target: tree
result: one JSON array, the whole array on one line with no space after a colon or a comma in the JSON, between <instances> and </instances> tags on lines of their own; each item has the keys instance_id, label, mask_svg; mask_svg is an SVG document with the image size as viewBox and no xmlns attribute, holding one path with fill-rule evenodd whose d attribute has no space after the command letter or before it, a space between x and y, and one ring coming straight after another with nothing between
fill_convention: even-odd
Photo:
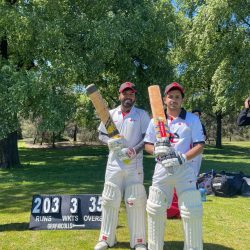
<instances>
[{"instance_id":1,"label":"tree","mask_svg":"<svg viewBox=\"0 0 250 250\"><path fill-rule=\"evenodd\" d=\"M206 1L179 1L179 6L182 11L183 28L184 32L179 41L179 46L175 54L177 59L175 64L179 64L179 72L181 81L187 84L190 106L198 106L202 107L204 112L214 117L217 124L216 146L221 148L221 130L222 118L226 115L236 110L241 106L242 100L249 94L246 90L250 88L249 78L250 74L248 67L250 60L249 31L250 33L249 10L249 2L245 0L229 1L210 0Z\"/></svg>"},{"instance_id":2,"label":"tree","mask_svg":"<svg viewBox=\"0 0 250 250\"><path fill-rule=\"evenodd\" d=\"M96 83L112 107L115 103L118 87L122 81L129 80L135 82L140 90L141 95L138 99L138 103L144 103L147 95L146 89L147 85L154 83L164 84L173 77L171 64L167 57L173 46L178 28L173 7L168 1L93 1L89 0L83 1L58 0L50 1L21 1L5 0L0 3L1 20L0 25L0 64L1 76L0 89L3 90L0 95L1 106L0 151L2 162L1 166L9 167L20 164L18 158L17 143L3 144L4 140L16 142L16 137L10 137L17 129L19 116L28 117L34 120L39 118L40 130L46 129L53 132L60 131L64 125L75 113L78 95L74 95L74 86L79 85L85 86L90 83ZM2 145L15 145L15 155L9 153L8 158L16 159L16 163L6 163L6 152L14 152Z\"/></svg>"}]
</instances>

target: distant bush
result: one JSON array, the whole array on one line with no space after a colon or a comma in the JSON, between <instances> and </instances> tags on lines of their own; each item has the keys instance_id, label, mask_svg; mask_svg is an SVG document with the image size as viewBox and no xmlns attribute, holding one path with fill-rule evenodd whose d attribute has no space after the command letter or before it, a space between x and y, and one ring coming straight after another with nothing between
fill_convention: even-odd
<instances>
[{"instance_id":1,"label":"distant bush","mask_svg":"<svg viewBox=\"0 0 250 250\"><path fill-rule=\"evenodd\" d=\"M82 142L92 142L99 143L100 141L98 139L98 133L96 129L92 130L91 130L84 128L80 128L78 131L77 139Z\"/></svg>"},{"instance_id":2,"label":"distant bush","mask_svg":"<svg viewBox=\"0 0 250 250\"><path fill-rule=\"evenodd\" d=\"M37 133L37 129L34 123L31 122L33 121L28 120L20 119L21 130L22 138L33 138L35 137Z\"/></svg>"}]
</instances>

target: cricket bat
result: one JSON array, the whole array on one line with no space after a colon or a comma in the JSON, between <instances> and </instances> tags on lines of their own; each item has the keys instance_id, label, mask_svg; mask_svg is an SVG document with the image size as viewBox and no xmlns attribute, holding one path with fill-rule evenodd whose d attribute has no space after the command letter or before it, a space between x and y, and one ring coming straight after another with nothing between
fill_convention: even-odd
<instances>
[{"instance_id":1,"label":"cricket bat","mask_svg":"<svg viewBox=\"0 0 250 250\"><path fill-rule=\"evenodd\" d=\"M97 114L103 123L107 131L109 137L112 138L119 137L119 132L116 127L110 115L109 110L105 101L102 97L100 93L94 84L91 84L86 87L86 89L87 93L93 104L97 113Z\"/></svg>"},{"instance_id":2,"label":"cricket bat","mask_svg":"<svg viewBox=\"0 0 250 250\"><path fill-rule=\"evenodd\" d=\"M97 113L97 114L103 123L107 131L109 139L110 138L119 138L120 136L119 132L114 123L111 116L110 115L109 110L105 101L102 97L100 93L94 84L91 84L86 87L86 89L87 93L93 104ZM129 164L131 160L127 159L122 161L126 164Z\"/></svg>"},{"instance_id":3,"label":"cricket bat","mask_svg":"<svg viewBox=\"0 0 250 250\"><path fill-rule=\"evenodd\" d=\"M151 109L155 127L156 137L159 139L165 139L166 141L170 141L169 140L170 135L166 117L164 110L163 101L162 103L162 98L159 85L152 85L148 87L148 89L149 97Z\"/></svg>"}]
</instances>

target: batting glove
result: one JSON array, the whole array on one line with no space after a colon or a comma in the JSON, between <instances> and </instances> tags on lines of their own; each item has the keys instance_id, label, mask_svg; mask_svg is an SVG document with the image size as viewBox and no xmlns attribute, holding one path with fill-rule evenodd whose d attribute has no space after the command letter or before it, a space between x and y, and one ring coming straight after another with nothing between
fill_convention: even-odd
<instances>
[{"instance_id":1,"label":"batting glove","mask_svg":"<svg viewBox=\"0 0 250 250\"><path fill-rule=\"evenodd\" d=\"M121 149L121 151L117 153L118 157L121 161L125 161L134 159L136 156L137 155L135 149L133 148L125 148Z\"/></svg>"},{"instance_id":2,"label":"batting glove","mask_svg":"<svg viewBox=\"0 0 250 250\"><path fill-rule=\"evenodd\" d=\"M117 155L119 159L119 160L125 162L130 160L130 159L126 153L127 149L125 148L121 149L118 153L117 151Z\"/></svg>"},{"instance_id":3,"label":"batting glove","mask_svg":"<svg viewBox=\"0 0 250 250\"><path fill-rule=\"evenodd\" d=\"M118 137L120 138L110 138L107 142L108 146L110 151L117 152L121 151L121 150L124 146L124 138L122 137Z\"/></svg>"},{"instance_id":4,"label":"batting glove","mask_svg":"<svg viewBox=\"0 0 250 250\"><path fill-rule=\"evenodd\" d=\"M137 154L135 149L130 147L129 148L125 148L123 149L128 157L130 158L128 159L134 159L135 158Z\"/></svg>"},{"instance_id":5,"label":"batting glove","mask_svg":"<svg viewBox=\"0 0 250 250\"><path fill-rule=\"evenodd\" d=\"M162 155L157 158L158 161L166 168L175 167L179 167L185 164L187 161L186 155L176 151L175 149L171 148L171 149L168 154Z\"/></svg>"},{"instance_id":6,"label":"batting glove","mask_svg":"<svg viewBox=\"0 0 250 250\"><path fill-rule=\"evenodd\" d=\"M154 145L154 155L157 157L161 155L165 155L169 153L170 146L171 146L169 141L168 138L158 138L156 143Z\"/></svg>"}]
</instances>

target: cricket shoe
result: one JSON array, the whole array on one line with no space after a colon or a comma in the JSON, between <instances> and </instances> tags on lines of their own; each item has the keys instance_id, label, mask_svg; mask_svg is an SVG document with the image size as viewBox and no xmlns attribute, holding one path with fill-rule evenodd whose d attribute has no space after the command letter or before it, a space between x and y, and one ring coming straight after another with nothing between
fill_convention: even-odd
<instances>
[{"instance_id":1,"label":"cricket shoe","mask_svg":"<svg viewBox=\"0 0 250 250\"><path fill-rule=\"evenodd\" d=\"M96 245L94 249L95 250L104 250L108 248L109 246L107 242L105 241L99 241ZM113 247L116 243L117 245L117 241L115 237L115 241Z\"/></svg>"},{"instance_id":2,"label":"cricket shoe","mask_svg":"<svg viewBox=\"0 0 250 250\"><path fill-rule=\"evenodd\" d=\"M95 250L104 250L108 248L108 246L107 242L103 241L101 241L97 243L94 249Z\"/></svg>"},{"instance_id":3,"label":"cricket shoe","mask_svg":"<svg viewBox=\"0 0 250 250\"><path fill-rule=\"evenodd\" d=\"M135 246L135 250L146 250L147 249L145 245L144 244L140 244Z\"/></svg>"}]
</instances>

